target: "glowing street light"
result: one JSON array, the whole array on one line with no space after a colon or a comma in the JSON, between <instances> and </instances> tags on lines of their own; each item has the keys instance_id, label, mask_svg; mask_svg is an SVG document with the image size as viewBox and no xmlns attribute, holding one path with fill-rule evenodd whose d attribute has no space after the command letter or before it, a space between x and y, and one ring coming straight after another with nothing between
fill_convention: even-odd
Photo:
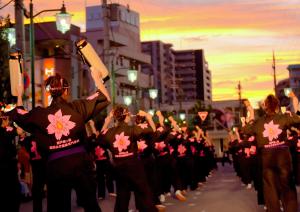
<instances>
[{"instance_id":1,"label":"glowing street light","mask_svg":"<svg viewBox=\"0 0 300 212\"><path fill-rule=\"evenodd\" d=\"M136 81L137 79L138 71L136 70L131 69L127 71L128 80L132 83Z\"/></svg>"},{"instance_id":2,"label":"glowing street light","mask_svg":"<svg viewBox=\"0 0 300 212\"><path fill-rule=\"evenodd\" d=\"M181 121L182 119L182 121L186 119L186 114L184 113L179 113L179 117Z\"/></svg>"},{"instance_id":3,"label":"glowing street light","mask_svg":"<svg viewBox=\"0 0 300 212\"><path fill-rule=\"evenodd\" d=\"M123 98L124 104L128 106L132 104L132 96L124 96Z\"/></svg>"},{"instance_id":4,"label":"glowing street light","mask_svg":"<svg viewBox=\"0 0 300 212\"><path fill-rule=\"evenodd\" d=\"M57 30L63 33L63 34L68 31L70 30L71 24L71 19L72 15L66 12L66 9L64 4L63 3L61 10L59 11L61 12L56 14L56 24Z\"/></svg>"},{"instance_id":5,"label":"glowing street light","mask_svg":"<svg viewBox=\"0 0 300 212\"><path fill-rule=\"evenodd\" d=\"M157 98L158 94L158 90L153 88L151 89L149 89L149 94L150 98L154 100L155 99Z\"/></svg>"},{"instance_id":6,"label":"glowing street light","mask_svg":"<svg viewBox=\"0 0 300 212\"><path fill-rule=\"evenodd\" d=\"M150 115L154 116L155 112L155 110L153 109L149 109L148 112Z\"/></svg>"}]
</instances>

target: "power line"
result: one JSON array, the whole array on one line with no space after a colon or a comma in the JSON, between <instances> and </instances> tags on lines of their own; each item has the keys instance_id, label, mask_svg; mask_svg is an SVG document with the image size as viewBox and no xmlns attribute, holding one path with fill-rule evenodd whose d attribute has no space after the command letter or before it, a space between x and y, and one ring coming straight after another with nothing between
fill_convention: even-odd
<instances>
[{"instance_id":1,"label":"power line","mask_svg":"<svg viewBox=\"0 0 300 212\"><path fill-rule=\"evenodd\" d=\"M0 6L0 10L5 8L7 6L15 0L12 0L10 1L1 7Z\"/></svg>"}]
</instances>

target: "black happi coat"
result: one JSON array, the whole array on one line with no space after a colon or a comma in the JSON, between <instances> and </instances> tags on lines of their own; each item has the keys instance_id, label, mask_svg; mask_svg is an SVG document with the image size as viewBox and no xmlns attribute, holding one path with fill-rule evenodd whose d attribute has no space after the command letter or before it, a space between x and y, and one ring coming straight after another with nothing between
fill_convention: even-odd
<instances>
[{"instance_id":1,"label":"black happi coat","mask_svg":"<svg viewBox=\"0 0 300 212\"><path fill-rule=\"evenodd\" d=\"M138 143L137 143L142 136L153 133L153 131L149 124L142 124L138 125L130 126L124 122L123 122L118 125L118 126L110 128L102 133L103 137L101 138L100 142L103 142L103 145L111 151L114 160L115 159L120 160L123 158L133 157L137 157L138 149Z\"/></svg>"},{"instance_id":2,"label":"black happi coat","mask_svg":"<svg viewBox=\"0 0 300 212\"><path fill-rule=\"evenodd\" d=\"M77 100L70 102L65 101L63 98L59 97L54 99L49 107L44 108L38 107L28 112L21 107L17 107L13 111L9 113L10 117L24 130L33 134L42 152L50 154L64 150L83 145L86 136L85 123L109 104L106 97L98 90L95 94L83 100Z\"/></svg>"}]
</instances>

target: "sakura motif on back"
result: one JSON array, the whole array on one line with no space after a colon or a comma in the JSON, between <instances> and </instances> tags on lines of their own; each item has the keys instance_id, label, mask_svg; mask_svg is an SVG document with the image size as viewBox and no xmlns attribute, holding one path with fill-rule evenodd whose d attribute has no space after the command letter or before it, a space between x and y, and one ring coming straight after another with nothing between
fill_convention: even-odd
<instances>
[{"instance_id":1,"label":"sakura motif on back","mask_svg":"<svg viewBox=\"0 0 300 212\"><path fill-rule=\"evenodd\" d=\"M160 126L161 127L157 128L158 133L159 132L163 132L164 128Z\"/></svg>"},{"instance_id":2,"label":"sakura motif on back","mask_svg":"<svg viewBox=\"0 0 300 212\"><path fill-rule=\"evenodd\" d=\"M270 142L274 140L272 139L277 139L278 137L282 132L283 131L279 128L279 124L274 124L273 119L271 122L264 124L264 126L263 137L267 137Z\"/></svg>"},{"instance_id":3,"label":"sakura motif on back","mask_svg":"<svg viewBox=\"0 0 300 212\"><path fill-rule=\"evenodd\" d=\"M121 134L119 134L115 135L115 140L113 144L114 147L118 149L119 152L123 152L122 151L127 149L127 148L130 144L129 136L125 136L123 131Z\"/></svg>"},{"instance_id":4,"label":"sakura motif on back","mask_svg":"<svg viewBox=\"0 0 300 212\"><path fill-rule=\"evenodd\" d=\"M70 130L74 128L76 125L74 122L70 121L71 115L62 115L62 111L60 110L59 110L53 115L54 114L50 114L48 115L48 119L50 123L47 128L48 132L48 134L55 134L56 139L59 140L61 139L63 135L66 136L68 136L70 132Z\"/></svg>"},{"instance_id":5,"label":"sakura motif on back","mask_svg":"<svg viewBox=\"0 0 300 212\"><path fill-rule=\"evenodd\" d=\"M148 124L146 123L145 123L138 124L139 127L143 129L144 129L148 128Z\"/></svg>"},{"instance_id":6,"label":"sakura motif on back","mask_svg":"<svg viewBox=\"0 0 300 212\"><path fill-rule=\"evenodd\" d=\"M145 140L140 140L139 142L138 140L138 144L137 142L139 152L143 152L144 150L145 149L149 146L147 145Z\"/></svg>"},{"instance_id":7,"label":"sakura motif on back","mask_svg":"<svg viewBox=\"0 0 300 212\"><path fill-rule=\"evenodd\" d=\"M160 151L164 151L163 150L166 146L167 145L163 142L165 141L160 141L162 142L155 143L155 148Z\"/></svg>"},{"instance_id":8,"label":"sakura motif on back","mask_svg":"<svg viewBox=\"0 0 300 212\"><path fill-rule=\"evenodd\" d=\"M104 149L98 146L95 148L95 154L98 160L99 159L103 158L103 157L105 153L105 151L103 150Z\"/></svg>"},{"instance_id":9,"label":"sakura motif on back","mask_svg":"<svg viewBox=\"0 0 300 212\"><path fill-rule=\"evenodd\" d=\"M186 147L184 145L180 144L178 147L178 151L180 156L183 156L184 155L186 151Z\"/></svg>"}]
</instances>

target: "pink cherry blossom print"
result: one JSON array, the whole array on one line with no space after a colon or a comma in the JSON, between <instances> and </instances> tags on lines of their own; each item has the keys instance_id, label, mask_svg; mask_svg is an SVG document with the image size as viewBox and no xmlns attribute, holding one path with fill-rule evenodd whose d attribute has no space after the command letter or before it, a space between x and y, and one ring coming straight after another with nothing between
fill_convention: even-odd
<instances>
[{"instance_id":1,"label":"pink cherry blossom print","mask_svg":"<svg viewBox=\"0 0 300 212\"><path fill-rule=\"evenodd\" d=\"M193 146L189 147L191 148L191 151L193 155L196 153L196 148Z\"/></svg>"},{"instance_id":2,"label":"pink cherry blossom print","mask_svg":"<svg viewBox=\"0 0 300 212\"><path fill-rule=\"evenodd\" d=\"M248 140L249 142L253 142L255 139L255 137L253 136L249 137Z\"/></svg>"},{"instance_id":3,"label":"pink cherry blossom print","mask_svg":"<svg viewBox=\"0 0 300 212\"><path fill-rule=\"evenodd\" d=\"M121 152L124 150L128 149L127 148L130 144L129 136L125 136L123 131L121 134L119 134L115 135L115 140L113 146L116 148L118 148L118 151Z\"/></svg>"},{"instance_id":4,"label":"pink cherry blossom print","mask_svg":"<svg viewBox=\"0 0 300 212\"><path fill-rule=\"evenodd\" d=\"M148 146L145 141L146 140L140 140L139 142L138 140L138 144L137 142L139 152L143 152L145 148L149 147Z\"/></svg>"},{"instance_id":5,"label":"pink cherry blossom print","mask_svg":"<svg viewBox=\"0 0 300 212\"><path fill-rule=\"evenodd\" d=\"M245 148L244 153L245 151L246 157L250 157L250 148Z\"/></svg>"},{"instance_id":6,"label":"pink cherry blossom print","mask_svg":"<svg viewBox=\"0 0 300 212\"><path fill-rule=\"evenodd\" d=\"M251 154L256 154L256 146L251 146L250 151Z\"/></svg>"},{"instance_id":7,"label":"pink cherry blossom print","mask_svg":"<svg viewBox=\"0 0 300 212\"><path fill-rule=\"evenodd\" d=\"M143 129L144 129L148 128L148 124L146 123L145 123L138 124L139 127Z\"/></svg>"},{"instance_id":8,"label":"pink cherry blossom print","mask_svg":"<svg viewBox=\"0 0 300 212\"><path fill-rule=\"evenodd\" d=\"M177 134L176 131L172 131L171 134L175 136Z\"/></svg>"},{"instance_id":9,"label":"pink cherry blossom print","mask_svg":"<svg viewBox=\"0 0 300 212\"><path fill-rule=\"evenodd\" d=\"M157 127L157 131L162 132L163 132L164 128L163 127L159 127L158 129Z\"/></svg>"},{"instance_id":10,"label":"pink cherry blossom print","mask_svg":"<svg viewBox=\"0 0 300 212\"><path fill-rule=\"evenodd\" d=\"M13 127L7 126L6 129L7 132L9 132L13 131Z\"/></svg>"},{"instance_id":11,"label":"pink cherry blossom print","mask_svg":"<svg viewBox=\"0 0 300 212\"><path fill-rule=\"evenodd\" d=\"M20 115L24 115L28 113L28 111L21 109L17 109L17 113L22 114Z\"/></svg>"},{"instance_id":12,"label":"pink cherry blossom print","mask_svg":"<svg viewBox=\"0 0 300 212\"><path fill-rule=\"evenodd\" d=\"M177 137L177 139L181 139L182 137L182 135L180 133Z\"/></svg>"},{"instance_id":13,"label":"pink cherry blossom print","mask_svg":"<svg viewBox=\"0 0 300 212\"><path fill-rule=\"evenodd\" d=\"M193 138L189 138L190 143L191 142L194 142L196 140Z\"/></svg>"},{"instance_id":14,"label":"pink cherry blossom print","mask_svg":"<svg viewBox=\"0 0 300 212\"><path fill-rule=\"evenodd\" d=\"M88 97L87 96L87 100L92 100L98 97L99 95L99 93L97 91L96 93Z\"/></svg>"},{"instance_id":15,"label":"pink cherry blossom print","mask_svg":"<svg viewBox=\"0 0 300 212\"><path fill-rule=\"evenodd\" d=\"M95 148L95 154L98 160L102 158L103 158L105 152L104 149L98 146Z\"/></svg>"},{"instance_id":16,"label":"pink cherry blossom print","mask_svg":"<svg viewBox=\"0 0 300 212\"><path fill-rule=\"evenodd\" d=\"M163 141L155 143L155 148L160 151L164 151L163 150L166 146L167 145L163 142L165 141Z\"/></svg>"},{"instance_id":17,"label":"pink cherry blossom print","mask_svg":"<svg viewBox=\"0 0 300 212\"><path fill-rule=\"evenodd\" d=\"M178 147L178 149L177 149L180 155L183 155L186 151L186 147L184 145L180 144Z\"/></svg>"},{"instance_id":18,"label":"pink cherry blossom print","mask_svg":"<svg viewBox=\"0 0 300 212\"><path fill-rule=\"evenodd\" d=\"M41 157L38 152L37 150L37 146L35 141L31 141L31 147L30 151L35 154L35 157L32 159L40 159Z\"/></svg>"},{"instance_id":19,"label":"pink cherry blossom print","mask_svg":"<svg viewBox=\"0 0 300 212\"><path fill-rule=\"evenodd\" d=\"M265 129L263 133L263 137L267 137L269 140L270 141L274 140L272 139L277 139L280 134L282 131L279 127L279 125L278 124L274 124L272 119L272 121L267 124L264 124L264 129Z\"/></svg>"},{"instance_id":20,"label":"pink cherry blossom print","mask_svg":"<svg viewBox=\"0 0 300 212\"><path fill-rule=\"evenodd\" d=\"M171 155L174 151L173 147L170 146L169 149Z\"/></svg>"},{"instance_id":21,"label":"pink cherry blossom print","mask_svg":"<svg viewBox=\"0 0 300 212\"><path fill-rule=\"evenodd\" d=\"M47 128L48 132L48 134L55 134L56 139L59 140L60 140L63 135L66 136L68 136L70 132L70 130L74 128L76 125L74 122L70 121L70 119L71 115L62 115L62 114L61 110L59 110L53 115L54 114L49 114L48 117L48 119L50 123Z\"/></svg>"}]
</instances>

